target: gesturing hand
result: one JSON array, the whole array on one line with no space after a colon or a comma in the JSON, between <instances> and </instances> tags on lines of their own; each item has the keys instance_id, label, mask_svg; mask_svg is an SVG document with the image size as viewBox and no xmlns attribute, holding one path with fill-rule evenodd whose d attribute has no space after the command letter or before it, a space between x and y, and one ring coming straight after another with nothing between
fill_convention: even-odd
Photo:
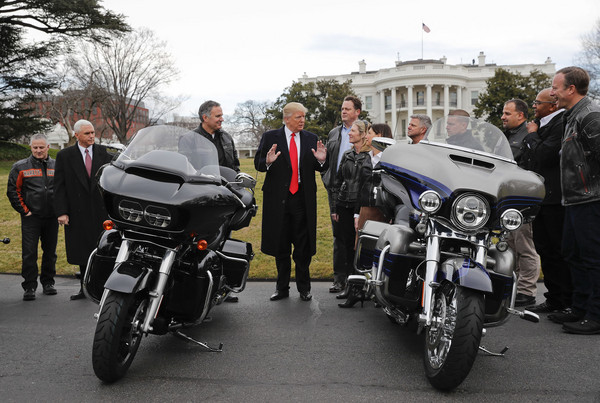
<instances>
[{"instance_id":1,"label":"gesturing hand","mask_svg":"<svg viewBox=\"0 0 600 403\"><path fill-rule=\"evenodd\" d=\"M327 150L326 148L321 141L317 141L317 150L311 149L315 157L320 163L324 163L326 159L326 154Z\"/></svg>"},{"instance_id":2,"label":"gesturing hand","mask_svg":"<svg viewBox=\"0 0 600 403\"><path fill-rule=\"evenodd\" d=\"M278 158L281 153L280 151L276 152L277 146L277 144L273 144L272 146L267 153L266 158L266 165L270 165Z\"/></svg>"}]
</instances>

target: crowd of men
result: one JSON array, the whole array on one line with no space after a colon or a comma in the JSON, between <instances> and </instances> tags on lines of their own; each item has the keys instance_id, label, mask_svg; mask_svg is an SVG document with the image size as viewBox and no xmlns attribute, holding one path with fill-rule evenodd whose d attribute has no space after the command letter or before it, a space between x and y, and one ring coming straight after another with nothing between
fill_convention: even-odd
<instances>
[{"instance_id":1,"label":"crowd of men","mask_svg":"<svg viewBox=\"0 0 600 403\"><path fill-rule=\"evenodd\" d=\"M590 77L586 71L576 66L558 70L552 81L552 87L541 91L533 102L535 118L529 122L528 105L520 99L506 100L501 119L515 160L520 167L539 173L545 180L546 196L535 220L512 233L509 242L516 255L518 279L516 304L536 312L547 313L550 320L562 324L565 331L577 334L600 334L600 235L595 224L600 224L600 107L587 96ZM325 145L314 133L304 130L307 109L301 104L292 101L283 108L283 127L263 133L254 161L257 171L265 172L261 248L263 253L274 257L277 270L276 290L270 299L276 301L289 297L292 260L295 266L295 282L301 301L311 301L310 262L316 251L316 190L315 172L320 172L329 200L333 238L333 282L329 291L345 299L346 278L353 272L351 243L347 242L348 228L354 228L357 212L353 206L340 206L337 197L342 175L338 172L345 156L353 152L352 130L367 141L370 125L359 120L363 104L356 96L347 96L341 106L341 124L330 131ZM111 159L104 146L95 144L94 126L89 122L81 119L73 125L77 143L59 152L55 161L48 156L49 145L43 134L31 137L31 156L14 164L9 176L7 194L14 209L21 215L23 300L35 300L38 281L37 248L40 239L43 253L40 281L44 295L56 295L54 284L58 225L65 226L65 238L68 263L79 266L83 280L88 258L102 229L100 223L107 217L95 179L97 170ZM239 162L232 137L222 129L223 111L217 102L207 101L198 109L201 123L195 132L211 141L216 146L220 165L239 171ZM463 122L468 112L454 109L447 118L448 141L469 147L470 134ZM412 115L408 127L408 136L413 144L419 143L431 125L431 118L425 115ZM546 288L545 301L535 306L540 260ZM81 290L70 299L86 298ZM480 147L471 141L471 149Z\"/></svg>"}]
</instances>

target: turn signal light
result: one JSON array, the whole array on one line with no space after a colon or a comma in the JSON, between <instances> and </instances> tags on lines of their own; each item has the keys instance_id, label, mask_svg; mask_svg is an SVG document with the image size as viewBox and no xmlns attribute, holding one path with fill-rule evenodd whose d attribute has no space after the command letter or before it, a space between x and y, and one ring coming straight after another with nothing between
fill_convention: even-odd
<instances>
[{"instance_id":1,"label":"turn signal light","mask_svg":"<svg viewBox=\"0 0 600 403\"><path fill-rule=\"evenodd\" d=\"M208 244L206 240L199 240L197 243L197 249L202 251L207 249Z\"/></svg>"},{"instance_id":2,"label":"turn signal light","mask_svg":"<svg viewBox=\"0 0 600 403\"><path fill-rule=\"evenodd\" d=\"M112 230L114 228L114 224L111 220L107 220L103 222L103 226L104 230Z\"/></svg>"}]
</instances>

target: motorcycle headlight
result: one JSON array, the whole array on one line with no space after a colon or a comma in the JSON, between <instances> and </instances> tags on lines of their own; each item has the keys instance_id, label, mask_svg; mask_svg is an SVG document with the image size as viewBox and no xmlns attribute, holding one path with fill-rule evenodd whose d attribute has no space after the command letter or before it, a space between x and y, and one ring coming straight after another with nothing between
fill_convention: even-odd
<instances>
[{"instance_id":1,"label":"motorcycle headlight","mask_svg":"<svg viewBox=\"0 0 600 403\"><path fill-rule=\"evenodd\" d=\"M501 214L500 221L501 227L509 231L513 231L517 229L521 226L523 222L523 217L519 210L513 209L508 209Z\"/></svg>"},{"instance_id":2,"label":"motorcycle headlight","mask_svg":"<svg viewBox=\"0 0 600 403\"><path fill-rule=\"evenodd\" d=\"M487 200L480 196L475 194L463 194L454 201L452 212L452 220L456 226L464 230L476 230L484 226L488 220L490 215L490 208Z\"/></svg>"},{"instance_id":3,"label":"motorcycle headlight","mask_svg":"<svg viewBox=\"0 0 600 403\"><path fill-rule=\"evenodd\" d=\"M435 213L440 209L442 202L440 195L434 191L429 190L422 193L419 198L418 202L420 207L424 212L431 213Z\"/></svg>"},{"instance_id":4,"label":"motorcycle headlight","mask_svg":"<svg viewBox=\"0 0 600 403\"><path fill-rule=\"evenodd\" d=\"M163 207L150 205L146 207L144 213L144 217L146 221L150 225L162 228L168 227L171 222L171 214L169 210Z\"/></svg>"},{"instance_id":5,"label":"motorcycle headlight","mask_svg":"<svg viewBox=\"0 0 600 403\"><path fill-rule=\"evenodd\" d=\"M118 210L121 217L125 220L137 223L141 221L143 217L144 213L142 207L139 203L129 200L122 200L118 206Z\"/></svg>"}]
</instances>

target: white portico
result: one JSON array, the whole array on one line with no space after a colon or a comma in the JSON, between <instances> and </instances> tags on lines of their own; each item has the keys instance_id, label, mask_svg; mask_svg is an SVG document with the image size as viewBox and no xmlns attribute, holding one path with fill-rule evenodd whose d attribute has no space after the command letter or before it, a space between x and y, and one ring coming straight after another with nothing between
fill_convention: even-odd
<instances>
[{"instance_id":1,"label":"white portico","mask_svg":"<svg viewBox=\"0 0 600 403\"><path fill-rule=\"evenodd\" d=\"M334 79L340 82L351 80L353 89L363 102L363 109L367 111L373 123L386 123L390 125L396 138L406 137L406 131L410 114L425 114L431 117L433 121L447 115L450 110L463 109L471 113L480 93L485 91L487 79L493 77L497 68L502 68L511 72L527 75L536 69L551 76L555 73L555 65L550 58L541 64L499 65L485 63L485 53L480 52L476 62L474 58L472 64L448 65L445 57L439 60L418 60L395 63L395 67L367 72L365 60L359 61L359 71L344 75L309 77L305 75L298 80L302 83Z\"/></svg>"}]
</instances>

